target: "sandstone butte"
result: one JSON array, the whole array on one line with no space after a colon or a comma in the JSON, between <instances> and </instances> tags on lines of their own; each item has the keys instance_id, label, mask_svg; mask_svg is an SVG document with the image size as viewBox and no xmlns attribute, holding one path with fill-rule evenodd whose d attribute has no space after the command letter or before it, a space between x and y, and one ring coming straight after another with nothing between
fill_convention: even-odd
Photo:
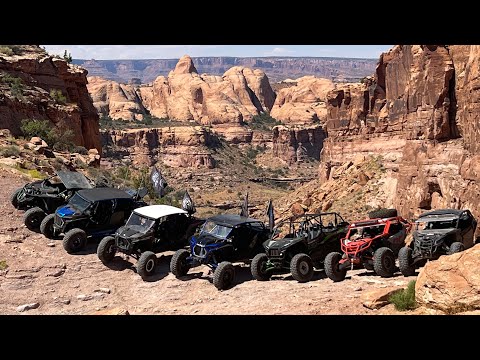
<instances>
[{"instance_id":1,"label":"sandstone butte","mask_svg":"<svg viewBox=\"0 0 480 360\"><path fill-rule=\"evenodd\" d=\"M15 96L6 82L0 80L0 128L9 130L15 136L21 135L20 127L22 119L31 119L48 120L60 128L72 129L74 136L73 142L88 149L95 148L101 153L101 147L98 123L99 118L96 110L92 103L86 86L87 82L87 70L68 63L62 59L49 55L38 46L17 46L21 55L12 54L6 55L0 52L0 74L6 74L20 79L21 94ZM50 96L51 90L60 91L66 99L65 103L57 101Z\"/></svg>"}]
</instances>

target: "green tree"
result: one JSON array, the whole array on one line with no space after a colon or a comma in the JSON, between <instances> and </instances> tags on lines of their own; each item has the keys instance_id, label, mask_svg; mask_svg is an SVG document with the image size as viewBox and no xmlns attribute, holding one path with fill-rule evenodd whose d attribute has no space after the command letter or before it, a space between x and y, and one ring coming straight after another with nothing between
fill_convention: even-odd
<instances>
[{"instance_id":1,"label":"green tree","mask_svg":"<svg viewBox=\"0 0 480 360\"><path fill-rule=\"evenodd\" d=\"M66 61L68 62L66 63L72 63L73 59L72 58L71 53L68 53L68 56L67 54L67 50L64 51L63 59Z\"/></svg>"}]
</instances>

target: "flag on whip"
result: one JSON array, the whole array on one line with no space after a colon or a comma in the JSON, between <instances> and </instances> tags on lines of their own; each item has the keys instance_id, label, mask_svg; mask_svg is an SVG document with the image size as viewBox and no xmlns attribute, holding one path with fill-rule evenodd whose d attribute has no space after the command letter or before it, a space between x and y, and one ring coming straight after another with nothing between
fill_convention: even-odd
<instances>
[{"instance_id":1,"label":"flag on whip","mask_svg":"<svg viewBox=\"0 0 480 360\"><path fill-rule=\"evenodd\" d=\"M244 201L241 208L240 216L247 217L249 216L248 205L248 192L247 192L244 198Z\"/></svg>"},{"instance_id":2,"label":"flag on whip","mask_svg":"<svg viewBox=\"0 0 480 360\"><path fill-rule=\"evenodd\" d=\"M274 215L274 211L272 199L270 199L267 209L267 213L269 221L269 227L270 231L272 231L275 225Z\"/></svg>"},{"instance_id":3,"label":"flag on whip","mask_svg":"<svg viewBox=\"0 0 480 360\"><path fill-rule=\"evenodd\" d=\"M186 190L182 201L182 208L190 214L192 214L196 212L196 209L191 198L188 193Z\"/></svg>"},{"instance_id":4,"label":"flag on whip","mask_svg":"<svg viewBox=\"0 0 480 360\"><path fill-rule=\"evenodd\" d=\"M151 173L150 178L152 182L155 192L162 198L165 194L165 189L168 185L166 181L159 170L154 166Z\"/></svg>"}]
</instances>

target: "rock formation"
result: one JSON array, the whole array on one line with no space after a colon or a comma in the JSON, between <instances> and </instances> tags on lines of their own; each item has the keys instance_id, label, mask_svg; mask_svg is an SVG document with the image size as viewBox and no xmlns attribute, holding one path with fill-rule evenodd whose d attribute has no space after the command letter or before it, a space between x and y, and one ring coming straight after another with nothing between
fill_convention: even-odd
<instances>
[{"instance_id":1,"label":"rock formation","mask_svg":"<svg viewBox=\"0 0 480 360\"><path fill-rule=\"evenodd\" d=\"M381 55L374 79L368 79L364 84L346 85L340 86L328 94L326 131L328 136L324 143L321 159L324 165L335 166L360 154L382 155L388 168L394 169L393 177L397 183L394 204L404 217L414 217L426 210L439 207L468 208L479 218L480 214L479 202L480 190L477 184L479 177L478 160L480 131L476 117L479 97L478 85L479 59L479 46L460 46L417 45L413 46L396 46L388 52Z\"/></svg>"},{"instance_id":2,"label":"rock formation","mask_svg":"<svg viewBox=\"0 0 480 360\"><path fill-rule=\"evenodd\" d=\"M306 76L296 80L296 85L280 89L271 111L271 116L281 121L286 124L296 124L300 125L305 124L309 125L315 123L323 123L326 121L327 113L326 98L328 93L335 88L334 83L330 80L310 76Z\"/></svg>"},{"instance_id":3,"label":"rock formation","mask_svg":"<svg viewBox=\"0 0 480 360\"><path fill-rule=\"evenodd\" d=\"M463 252L451 255L441 256L438 260L429 262L421 269L416 282L415 291L416 302L427 307L441 310L450 313L463 312L469 310L476 310L480 309L480 281L479 264L478 259L480 255L480 245L477 245Z\"/></svg>"},{"instance_id":4,"label":"rock formation","mask_svg":"<svg viewBox=\"0 0 480 360\"><path fill-rule=\"evenodd\" d=\"M110 117L115 120L121 119L131 121L142 120L146 112L136 88L132 85L119 84L119 83L98 77L89 77L87 87L98 113Z\"/></svg>"},{"instance_id":5,"label":"rock formation","mask_svg":"<svg viewBox=\"0 0 480 360\"><path fill-rule=\"evenodd\" d=\"M160 76L154 81L153 86L140 88L140 95L143 99L143 103L153 116L160 118L167 118L182 121L192 121L203 124L223 124L228 123L233 126L241 124L262 112L269 111L275 99L275 95L265 74L259 70L253 70L241 67L234 67L228 70L222 77L203 74L199 76L190 56L184 56L179 61L175 69L169 73L168 77Z\"/></svg>"},{"instance_id":6,"label":"rock formation","mask_svg":"<svg viewBox=\"0 0 480 360\"><path fill-rule=\"evenodd\" d=\"M289 163L306 160L308 158L313 158L319 160L320 156L320 152L323 146L323 142L325 138L325 133L320 126L299 127L291 126L276 126L273 130L273 136L272 140L273 144L273 155Z\"/></svg>"},{"instance_id":7,"label":"rock formation","mask_svg":"<svg viewBox=\"0 0 480 360\"><path fill-rule=\"evenodd\" d=\"M73 130L75 144L88 148L95 148L100 152L101 148L98 124L98 115L89 96L86 85L87 81L86 77L87 71L79 66L68 64L65 60L51 56L37 46L15 46L15 51L8 55L0 52L0 128L9 129L14 136L21 135L20 127L22 119L47 119L59 127ZM59 91L62 96L57 96Z\"/></svg>"},{"instance_id":8,"label":"rock formation","mask_svg":"<svg viewBox=\"0 0 480 360\"><path fill-rule=\"evenodd\" d=\"M193 127L181 126L179 127L169 127L148 129L114 130L106 132L102 132L102 140L103 144L106 148L113 146L131 156L134 164L148 165L149 166L161 161L168 166L176 167L213 168L215 165L215 161L212 155L212 150L218 143L218 138L204 127L198 126Z\"/></svg>"}]
</instances>

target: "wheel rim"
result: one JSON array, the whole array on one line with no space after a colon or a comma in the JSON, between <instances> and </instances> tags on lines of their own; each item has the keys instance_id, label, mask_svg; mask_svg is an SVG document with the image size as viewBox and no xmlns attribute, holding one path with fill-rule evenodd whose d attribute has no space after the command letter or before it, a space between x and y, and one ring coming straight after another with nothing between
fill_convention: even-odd
<instances>
[{"instance_id":1,"label":"wheel rim","mask_svg":"<svg viewBox=\"0 0 480 360\"><path fill-rule=\"evenodd\" d=\"M74 249L78 249L81 248L82 244L82 237L79 235L78 235L74 237L72 241L72 245Z\"/></svg>"},{"instance_id":2,"label":"wheel rim","mask_svg":"<svg viewBox=\"0 0 480 360\"><path fill-rule=\"evenodd\" d=\"M384 256L383 261L383 265L385 269L389 269L391 268L393 264L392 260L390 256Z\"/></svg>"},{"instance_id":3,"label":"wheel rim","mask_svg":"<svg viewBox=\"0 0 480 360\"><path fill-rule=\"evenodd\" d=\"M268 260L264 259L259 262L259 272L262 274L266 274L267 272L267 261Z\"/></svg>"},{"instance_id":4,"label":"wheel rim","mask_svg":"<svg viewBox=\"0 0 480 360\"><path fill-rule=\"evenodd\" d=\"M301 261L299 264L299 272L303 275L307 275L309 273L310 269L310 268L309 264L305 261Z\"/></svg>"},{"instance_id":5,"label":"wheel rim","mask_svg":"<svg viewBox=\"0 0 480 360\"><path fill-rule=\"evenodd\" d=\"M34 215L34 216L29 217L28 222L29 223L31 227L37 227L39 226L41 221L40 222L40 217L38 215Z\"/></svg>"},{"instance_id":6,"label":"wheel rim","mask_svg":"<svg viewBox=\"0 0 480 360\"><path fill-rule=\"evenodd\" d=\"M155 266L155 260L153 259L149 259L146 264L145 268L147 272L152 272Z\"/></svg>"},{"instance_id":7,"label":"wheel rim","mask_svg":"<svg viewBox=\"0 0 480 360\"><path fill-rule=\"evenodd\" d=\"M107 248L107 254L111 256L112 255L113 255L115 251L114 246L111 242Z\"/></svg>"},{"instance_id":8,"label":"wheel rim","mask_svg":"<svg viewBox=\"0 0 480 360\"><path fill-rule=\"evenodd\" d=\"M225 272L223 277L224 283L225 285L229 285L232 282L233 278L233 271L229 270Z\"/></svg>"}]
</instances>

